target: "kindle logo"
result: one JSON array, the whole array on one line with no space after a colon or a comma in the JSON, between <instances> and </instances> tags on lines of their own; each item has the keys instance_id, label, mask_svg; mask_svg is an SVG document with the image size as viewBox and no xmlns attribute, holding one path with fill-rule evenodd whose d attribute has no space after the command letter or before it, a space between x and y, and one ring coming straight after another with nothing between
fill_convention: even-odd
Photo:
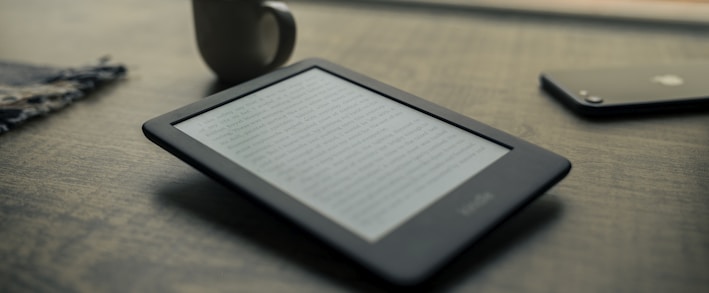
<instances>
[{"instance_id":1,"label":"kindle logo","mask_svg":"<svg viewBox=\"0 0 709 293\"><path fill-rule=\"evenodd\" d=\"M464 216L469 216L473 214L482 207L494 199L496 195L490 192L480 193L475 195L471 200L461 206L458 210L459 213Z\"/></svg>"}]
</instances>

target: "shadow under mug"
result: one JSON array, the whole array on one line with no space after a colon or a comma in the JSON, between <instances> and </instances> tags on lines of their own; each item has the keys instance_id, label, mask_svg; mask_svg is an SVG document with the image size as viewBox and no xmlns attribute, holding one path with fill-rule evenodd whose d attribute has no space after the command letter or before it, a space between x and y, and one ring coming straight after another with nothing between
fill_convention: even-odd
<instances>
[{"instance_id":1,"label":"shadow under mug","mask_svg":"<svg viewBox=\"0 0 709 293\"><path fill-rule=\"evenodd\" d=\"M246 0L192 0L195 29L198 47L202 58L211 70L219 77L220 81L228 83L239 83L253 78L270 71L284 64L289 58L295 46L296 32L295 20L285 3L278 1Z\"/></svg>"}]
</instances>

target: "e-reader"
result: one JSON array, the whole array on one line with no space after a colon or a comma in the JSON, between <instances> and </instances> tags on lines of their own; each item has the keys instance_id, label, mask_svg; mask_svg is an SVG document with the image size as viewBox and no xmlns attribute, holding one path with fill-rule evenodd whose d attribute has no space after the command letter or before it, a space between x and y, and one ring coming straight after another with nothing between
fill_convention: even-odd
<instances>
[{"instance_id":1,"label":"e-reader","mask_svg":"<svg viewBox=\"0 0 709 293\"><path fill-rule=\"evenodd\" d=\"M395 284L410 285L421 282L437 271L497 225L561 180L572 166L565 158L474 120L327 61L319 59L307 59L226 90L148 121L143 126L144 133L153 142L217 181L247 196L311 234L376 274Z\"/></svg>"}]
</instances>

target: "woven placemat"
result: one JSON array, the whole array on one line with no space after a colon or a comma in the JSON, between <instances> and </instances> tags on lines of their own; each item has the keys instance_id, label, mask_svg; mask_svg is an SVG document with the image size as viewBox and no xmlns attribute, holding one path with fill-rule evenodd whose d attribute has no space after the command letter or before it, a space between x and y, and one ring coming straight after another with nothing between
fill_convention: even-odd
<instances>
[{"instance_id":1,"label":"woven placemat","mask_svg":"<svg viewBox=\"0 0 709 293\"><path fill-rule=\"evenodd\" d=\"M102 84L116 79L125 75L126 71L125 66L118 64L109 64L109 58L103 57L96 64L77 68L60 68L13 62L0 61L0 134L7 132L29 119L37 116L44 115L68 106L74 101L85 97L87 93Z\"/></svg>"}]
</instances>

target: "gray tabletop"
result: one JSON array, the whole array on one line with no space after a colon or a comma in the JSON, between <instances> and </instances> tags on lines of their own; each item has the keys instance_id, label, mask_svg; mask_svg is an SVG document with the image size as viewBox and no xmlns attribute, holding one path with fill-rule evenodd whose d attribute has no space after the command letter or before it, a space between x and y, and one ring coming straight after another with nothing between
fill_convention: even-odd
<instances>
[{"instance_id":1,"label":"gray tabletop","mask_svg":"<svg viewBox=\"0 0 709 293\"><path fill-rule=\"evenodd\" d=\"M292 62L309 56L328 59L561 154L575 165L567 178L471 248L422 289L437 291L490 292L707 292L709 286L709 114L702 112L591 120L576 116L540 90L537 76L544 69L679 63L709 60L709 27L566 17L422 5L409 6L317 1L290 1L298 26L298 40ZM81 65L107 54L128 66L127 77L54 114L34 120L0 137L0 291L169 292L276 292L387 291L392 289L288 224L223 187L150 143L139 130L145 120L206 96L221 87L199 58L194 41L189 0L69 1L4 0L0 12L0 59L63 66Z\"/></svg>"}]
</instances>

